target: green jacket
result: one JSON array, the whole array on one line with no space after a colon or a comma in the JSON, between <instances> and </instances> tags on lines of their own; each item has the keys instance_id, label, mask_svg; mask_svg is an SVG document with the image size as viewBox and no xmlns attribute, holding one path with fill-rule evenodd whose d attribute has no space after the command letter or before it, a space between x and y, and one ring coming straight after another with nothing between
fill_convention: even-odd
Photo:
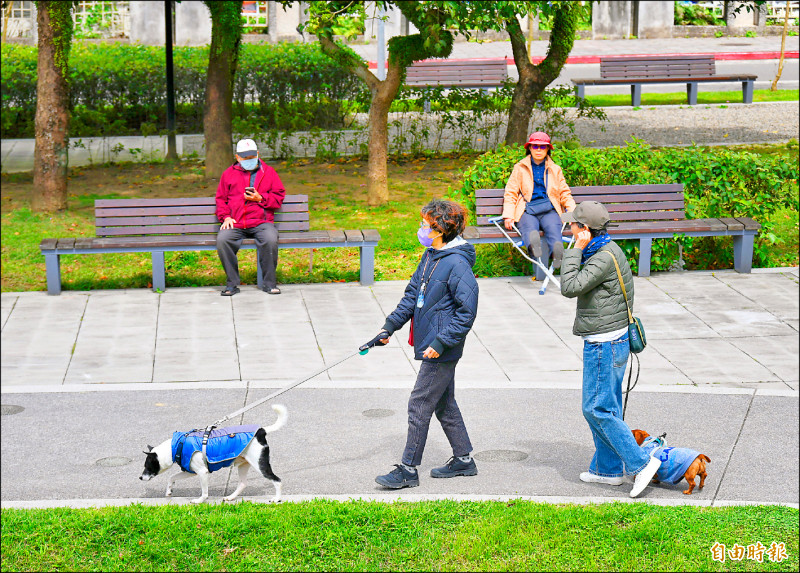
<instances>
[{"instance_id":1,"label":"green jacket","mask_svg":"<svg viewBox=\"0 0 800 573\"><path fill-rule=\"evenodd\" d=\"M614 261L607 251L613 252L623 277L631 311L633 312L634 291L633 276L625 255L617 244L612 240L591 257L582 268L580 263L582 254L580 249L567 249L564 254L561 271L561 294L569 298L577 297L577 308L575 321L573 327L573 334L580 336L606 333L626 327L629 322L626 304L618 278Z\"/></svg>"}]
</instances>

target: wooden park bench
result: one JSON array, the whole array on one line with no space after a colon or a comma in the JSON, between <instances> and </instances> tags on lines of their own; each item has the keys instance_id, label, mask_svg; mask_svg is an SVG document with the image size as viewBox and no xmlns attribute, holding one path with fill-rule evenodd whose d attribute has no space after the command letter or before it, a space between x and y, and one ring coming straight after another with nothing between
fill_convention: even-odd
<instances>
[{"instance_id":1,"label":"wooden park bench","mask_svg":"<svg viewBox=\"0 0 800 573\"><path fill-rule=\"evenodd\" d=\"M193 251L216 250L216 237L220 224L215 214L216 206L214 197L147 199L112 199L95 201L96 238L76 238L44 239L39 246L45 258L48 295L61 294L60 255L110 253L150 252L152 257L152 286L154 291L164 291L166 287L164 253L170 251ZM360 283L366 285L374 283L374 251L380 237L376 230L310 230L308 195L287 195L281 208L275 212L275 223L279 233L279 248L295 248L356 247L360 248ZM256 248L253 239L245 239L241 248ZM258 287L263 288L261 271L257 268Z\"/></svg>"},{"instance_id":2,"label":"wooden park bench","mask_svg":"<svg viewBox=\"0 0 800 573\"><path fill-rule=\"evenodd\" d=\"M440 86L446 88L460 87L467 88L479 88L487 91L491 88L500 88L508 78L507 68L508 63L505 57L496 59L481 59L459 60L436 59L416 62L407 68L405 84L409 86ZM430 102L425 99L424 106L426 112L430 112Z\"/></svg>"},{"instance_id":3,"label":"wooden park bench","mask_svg":"<svg viewBox=\"0 0 800 573\"><path fill-rule=\"evenodd\" d=\"M613 239L638 239L640 247L638 276L649 276L652 242L656 238L671 238L676 234L691 236L733 236L734 267L737 272L747 273L751 272L754 238L761 225L751 218L725 218L685 219L683 184L649 184L643 185L588 186L571 187L571 191L576 203L586 200L594 200L603 203L609 211L611 222L618 225L607 230ZM478 189L476 193L477 226L467 227L463 236L470 244L503 243L508 241L489 219L501 215L504 189ZM563 233L567 236L571 235L569 225ZM537 273L537 278L544 278L544 273ZM513 231L509 231L512 237L519 236Z\"/></svg>"},{"instance_id":4,"label":"wooden park bench","mask_svg":"<svg viewBox=\"0 0 800 573\"><path fill-rule=\"evenodd\" d=\"M577 97L584 98L585 86L614 85L631 85L631 106L640 106L642 85L661 83L685 83L687 88L688 105L697 105L698 84L709 82L742 82L743 103L752 103L755 75L748 74L716 75L714 55L666 55L664 56L629 56L605 57L600 59L600 78L578 79L571 80L577 87Z\"/></svg>"}]
</instances>

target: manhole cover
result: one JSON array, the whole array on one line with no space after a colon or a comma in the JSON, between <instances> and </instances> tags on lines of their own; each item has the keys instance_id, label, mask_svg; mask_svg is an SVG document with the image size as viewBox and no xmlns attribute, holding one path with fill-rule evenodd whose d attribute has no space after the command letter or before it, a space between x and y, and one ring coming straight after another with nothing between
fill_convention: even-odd
<instances>
[{"instance_id":1,"label":"manhole cover","mask_svg":"<svg viewBox=\"0 0 800 573\"><path fill-rule=\"evenodd\" d=\"M96 461L95 464L100 466L107 467L111 467L122 466L130 463L133 461L129 458L123 457L105 457L107 458L102 458Z\"/></svg>"},{"instance_id":2,"label":"manhole cover","mask_svg":"<svg viewBox=\"0 0 800 573\"><path fill-rule=\"evenodd\" d=\"M379 418L384 417L388 417L394 415L394 411L387 409L369 409L362 412L365 417Z\"/></svg>"},{"instance_id":3,"label":"manhole cover","mask_svg":"<svg viewBox=\"0 0 800 573\"><path fill-rule=\"evenodd\" d=\"M24 407L16 405L2 404L1 412L0 412L2 416L7 416L17 414L23 411Z\"/></svg>"},{"instance_id":4,"label":"manhole cover","mask_svg":"<svg viewBox=\"0 0 800 573\"><path fill-rule=\"evenodd\" d=\"M486 451L476 453L473 457L478 461L495 462L512 462L521 461L527 458L528 454L524 452L515 450L488 450Z\"/></svg>"}]
</instances>

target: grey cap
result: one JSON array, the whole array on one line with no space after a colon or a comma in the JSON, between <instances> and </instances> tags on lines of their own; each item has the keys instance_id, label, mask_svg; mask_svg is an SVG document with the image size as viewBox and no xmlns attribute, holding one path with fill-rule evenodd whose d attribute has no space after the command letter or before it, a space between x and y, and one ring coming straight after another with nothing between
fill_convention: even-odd
<instances>
[{"instance_id":1,"label":"grey cap","mask_svg":"<svg viewBox=\"0 0 800 573\"><path fill-rule=\"evenodd\" d=\"M611 220L608 211L602 203L595 201L583 201L577 205L573 211L561 214L561 221L567 223L578 222L592 229L601 229Z\"/></svg>"}]
</instances>

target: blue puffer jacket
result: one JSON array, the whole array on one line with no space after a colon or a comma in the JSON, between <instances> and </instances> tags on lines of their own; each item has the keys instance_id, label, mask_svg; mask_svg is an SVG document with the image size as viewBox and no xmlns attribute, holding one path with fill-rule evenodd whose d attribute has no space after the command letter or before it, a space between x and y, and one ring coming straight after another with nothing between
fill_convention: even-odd
<instances>
[{"instance_id":1,"label":"blue puffer jacket","mask_svg":"<svg viewBox=\"0 0 800 573\"><path fill-rule=\"evenodd\" d=\"M209 472L213 472L231 465L236 457L242 453L252 440L259 427L258 425L241 425L214 429L211 433L206 448ZM189 468L192 455L197 451L202 451L202 441L205 430L195 430L190 432L174 432L171 444L173 460L178 463L183 471L193 473Z\"/></svg>"},{"instance_id":2,"label":"blue puffer jacket","mask_svg":"<svg viewBox=\"0 0 800 573\"><path fill-rule=\"evenodd\" d=\"M415 359L436 362L444 362L456 360L462 356L465 339L476 318L478 301L478 285L472 270L476 258L474 246L465 242L446 249L427 249L413 275L397 308L389 315L383 328L391 334L400 328L413 317L413 335ZM422 308L417 307L418 292L424 279L427 284ZM424 359L422 354L429 346L440 354L437 359Z\"/></svg>"}]
</instances>

